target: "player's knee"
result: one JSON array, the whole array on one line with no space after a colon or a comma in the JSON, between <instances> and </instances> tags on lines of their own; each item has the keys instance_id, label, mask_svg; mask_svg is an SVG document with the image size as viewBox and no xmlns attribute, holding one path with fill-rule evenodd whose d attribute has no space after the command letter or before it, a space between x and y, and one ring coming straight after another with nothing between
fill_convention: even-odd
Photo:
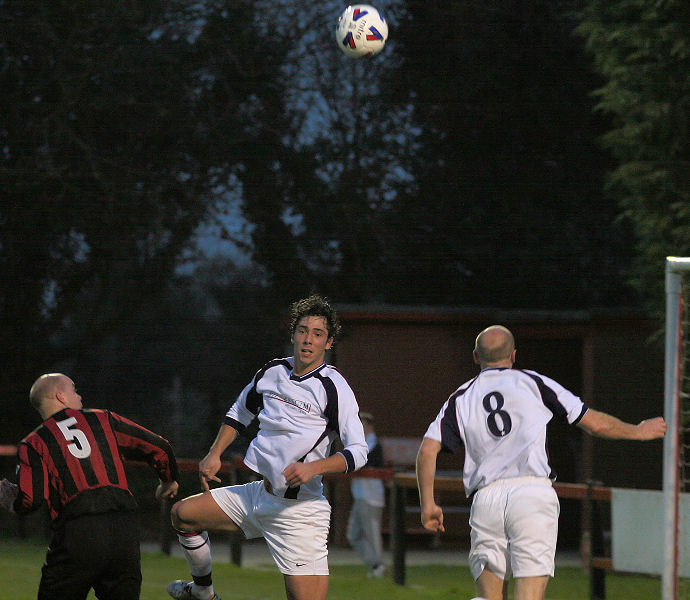
<instances>
[{"instance_id":1,"label":"player's knee","mask_svg":"<svg viewBox=\"0 0 690 600\"><path fill-rule=\"evenodd\" d=\"M172 507L170 512L172 527L179 531L192 531L194 527L187 510L186 509L184 501L177 501Z\"/></svg>"},{"instance_id":2,"label":"player's knee","mask_svg":"<svg viewBox=\"0 0 690 600\"><path fill-rule=\"evenodd\" d=\"M179 513L179 507L180 503L178 500L172 507L170 511L170 515L171 521L173 528L178 529L181 523Z\"/></svg>"}]
</instances>

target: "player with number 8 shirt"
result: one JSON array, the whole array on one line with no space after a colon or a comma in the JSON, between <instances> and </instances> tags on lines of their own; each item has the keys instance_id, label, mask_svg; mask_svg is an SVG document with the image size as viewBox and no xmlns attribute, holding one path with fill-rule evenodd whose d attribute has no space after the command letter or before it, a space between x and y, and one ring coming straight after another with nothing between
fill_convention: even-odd
<instances>
[{"instance_id":1,"label":"player with number 8 shirt","mask_svg":"<svg viewBox=\"0 0 690 600\"><path fill-rule=\"evenodd\" d=\"M516 352L512 333L504 327L495 325L484 330L477 336L473 356L481 371L476 377L460 386L443 405L435 420L428 428L417 457L417 471L422 523L428 530L444 532L442 509L434 501L434 483L437 455L443 449L454 452L464 445L463 482L467 496L472 498L470 517L471 537L469 565L476 583L478 596L491 600L507 599L507 583L511 573L515 579L514 599L519 600L543 600L549 577L553 576L558 524L559 500L551 484L556 475L549 462L546 426L554 416L580 427L590 434L609 439L650 440L663 437L667 427L661 416L634 425L587 407L580 399L555 381L534 371L513 368Z\"/></svg>"}]
</instances>

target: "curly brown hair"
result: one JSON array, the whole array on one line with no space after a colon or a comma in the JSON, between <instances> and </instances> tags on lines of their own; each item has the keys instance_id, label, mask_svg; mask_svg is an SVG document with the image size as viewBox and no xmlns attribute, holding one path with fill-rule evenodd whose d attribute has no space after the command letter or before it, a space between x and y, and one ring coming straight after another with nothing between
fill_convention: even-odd
<instances>
[{"instance_id":1,"label":"curly brown hair","mask_svg":"<svg viewBox=\"0 0 690 600\"><path fill-rule=\"evenodd\" d=\"M308 316L324 317L328 332L328 337L334 340L338 337L341 329L340 323L336 312L330 305L327 299L317 294L312 294L307 297L294 302L290 307L290 334L293 335L301 318Z\"/></svg>"}]
</instances>

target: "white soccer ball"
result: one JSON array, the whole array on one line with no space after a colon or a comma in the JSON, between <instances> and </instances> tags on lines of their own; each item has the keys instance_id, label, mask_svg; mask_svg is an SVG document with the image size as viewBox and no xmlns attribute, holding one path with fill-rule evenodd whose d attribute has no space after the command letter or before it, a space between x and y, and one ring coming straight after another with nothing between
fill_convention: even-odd
<instances>
[{"instance_id":1,"label":"white soccer ball","mask_svg":"<svg viewBox=\"0 0 690 600\"><path fill-rule=\"evenodd\" d=\"M363 4L356 4L347 7L339 18L335 34L338 45L344 53L351 57L360 58L358 57L375 55L383 49L388 36L388 27L386 21L378 10L371 5Z\"/></svg>"}]
</instances>

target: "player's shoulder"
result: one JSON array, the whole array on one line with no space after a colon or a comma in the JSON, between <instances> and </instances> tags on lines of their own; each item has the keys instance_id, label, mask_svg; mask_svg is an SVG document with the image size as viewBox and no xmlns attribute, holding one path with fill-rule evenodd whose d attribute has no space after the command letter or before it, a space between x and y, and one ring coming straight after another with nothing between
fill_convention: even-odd
<instances>
[{"instance_id":1,"label":"player's shoulder","mask_svg":"<svg viewBox=\"0 0 690 600\"><path fill-rule=\"evenodd\" d=\"M279 358L274 358L264 363L260 369L255 374L253 379L255 383L257 382L268 373L277 369L283 372L290 372L293 367L293 361L292 357L281 357Z\"/></svg>"},{"instance_id":2,"label":"player's shoulder","mask_svg":"<svg viewBox=\"0 0 690 600\"><path fill-rule=\"evenodd\" d=\"M540 377L545 377L544 375L532 369L518 368L514 368L510 370L516 373L521 373L527 375L531 377L535 376Z\"/></svg>"},{"instance_id":3,"label":"player's shoulder","mask_svg":"<svg viewBox=\"0 0 690 600\"><path fill-rule=\"evenodd\" d=\"M94 425L94 421L89 421L89 419L94 418L102 424L106 422L110 423L111 425L118 421L126 421L127 419L114 411L103 408L83 408L81 409L75 409L75 413L81 413L92 426Z\"/></svg>"},{"instance_id":4,"label":"player's shoulder","mask_svg":"<svg viewBox=\"0 0 690 600\"><path fill-rule=\"evenodd\" d=\"M480 388L483 389L487 386L505 385L516 386L526 386L530 388L538 388L543 386L552 387L554 383L551 379L536 371L530 369L501 367L492 367L481 371L480 376L477 378Z\"/></svg>"},{"instance_id":5,"label":"player's shoulder","mask_svg":"<svg viewBox=\"0 0 690 600\"><path fill-rule=\"evenodd\" d=\"M309 379L326 389L334 388L340 396L349 396L354 397L354 393L349 383L341 372L337 368L329 364L325 363L313 372Z\"/></svg>"},{"instance_id":6,"label":"player's shoulder","mask_svg":"<svg viewBox=\"0 0 690 600\"><path fill-rule=\"evenodd\" d=\"M117 414L107 409L99 408L82 408L77 411L87 415L91 414L94 415L102 415Z\"/></svg>"},{"instance_id":7,"label":"player's shoulder","mask_svg":"<svg viewBox=\"0 0 690 600\"><path fill-rule=\"evenodd\" d=\"M321 374L326 377L328 377L338 382L343 384L348 385L346 378L342 372L338 368L333 365L325 363L321 371Z\"/></svg>"},{"instance_id":8,"label":"player's shoulder","mask_svg":"<svg viewBox=\"0 0 690 600\"><path fill-rule=\"evenodd\" d=\"M30 445L34 445L31 443L35 440L40 439L40 434L41 430L45 427L44 424L40 424L29 433L20 440L19 444Z\"/></svg>"},{"instance_id":9,"label":"player's shoulder","mask_svg":"<svg viewBox=\"0 0 690 600\"><path fill-rule=\"evenodd\" d=\"M294 361L293 357L276 357L266 362L259 371L259 373L264 372L270 369L277 368L281 368L289 370L293 368Z\"/></svg>"},{"instance_id":10,"label":"player's shoulder","mask_svg":"<svg viewBox=\"0 0 690 600\"><path fill-rule=\"evenodd\" d=\"M521 374L538 383L538 384L547 385L550 387L561 387L560 384L550 377L544 374L531 369L511 369L514 371Z\"/></svg>"}]
</instances>

